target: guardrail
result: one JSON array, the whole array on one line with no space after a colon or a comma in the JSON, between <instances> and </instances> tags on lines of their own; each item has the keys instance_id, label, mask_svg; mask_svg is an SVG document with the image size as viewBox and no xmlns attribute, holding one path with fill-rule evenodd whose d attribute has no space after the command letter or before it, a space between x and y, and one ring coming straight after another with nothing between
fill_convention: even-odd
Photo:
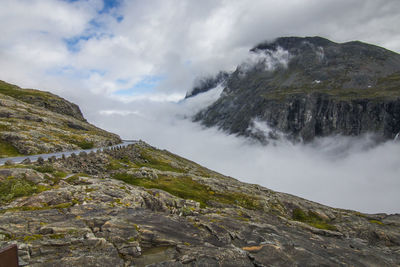
<instances>
[{"instance_id":1,"label":"guardrail","mask_svg":"<svg viewBox=\"0 0 400 267\"><path fill-rule=\"evenodd\" d=\"M4 165L7 161L9 161L13 163L20 163L26 159L28 159L32 162L36 162L39 158L43 158L45 160L52 157L61 158L62 156L63 155L67 157L73 154L79 154L80 152L84 152L89 153L93 151L94 152L105 149L117 147L124 147L138 142L140 141L132 140L123 140L123 143L112 146L106 147L87 149L60 152L44 154L32 155L22 156L18 157L2 158L0 160L0 165Z\"/></svg>"}]
</instances>

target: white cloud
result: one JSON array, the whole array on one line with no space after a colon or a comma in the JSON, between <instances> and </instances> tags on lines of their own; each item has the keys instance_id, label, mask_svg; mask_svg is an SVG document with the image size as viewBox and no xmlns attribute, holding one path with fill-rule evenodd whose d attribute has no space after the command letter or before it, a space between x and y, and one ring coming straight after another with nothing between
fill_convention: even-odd
<instances>
[{"instance_id":1,"label":"white cloud","mask_svg":"<svg viewBox=\"0 0 400 267\"><path fill-rule=\"evenodd\" d=\"M169 103L156 103L148 101L139 101L122 108L126 111L103 113L99 125L120 134L126 139L141 139L153 145L188 158L209 168L250 183L256 183L275 190L292 194L335 207L373 213L384 212L390 213L399 212L400 196L398 192L400 181L397 176L400 172L400 143L387 142L376 146L372 136L364 136L360 138L340 137L341 136L319 139L312 143L305 145L276 140L273 145L265 146L247 139L223 133L214 128L205 128L184 118L197 110L199 102L209 104L216 100L218 93L206 101L196 100L197 96L189 102ZM256 123L254 127L262 131L269 131L266 125ZM133 112L129 112L129 106Z\"/></svg>"},{"instance_id":2,"label":"white cloud","mask_svg":"<svg viewBox=\"0 0 400 267\"><path fill-rule=\"evenodd\" d=\"M275 50L269 50L257 51L251 52L247 58L238 66L239 72L240 70L243 75L255 68L261 65L265 71L272 71L279 67L287 68L291 57L288 51L280 47Z\"/></svg>"}]
</instances>

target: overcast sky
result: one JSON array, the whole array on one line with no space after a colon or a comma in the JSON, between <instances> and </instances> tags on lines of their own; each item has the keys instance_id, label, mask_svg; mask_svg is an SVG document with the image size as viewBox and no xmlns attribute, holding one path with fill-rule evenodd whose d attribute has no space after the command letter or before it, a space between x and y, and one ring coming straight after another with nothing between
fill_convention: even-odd
<instances>
[{"instance_id":1,"label":"overcast sky","mask_svg":"<svg viewBox=\"0 0 400 267\"><path fill-rule=\"evenodd\" d=\"M282 36L322 36L337 42L359 40L376 44L400 53L400 32L398 28L400 17L400 1L396 0L247 0L201 0L149 0L143 1L109 0L0 0L1 7L0 12L0 59L1 79L26 87L34 87L52 91L72 99L83 107L84 111L93 113L103 108L97 103L114 99L126 101L146 98L159 101L178 100L190 89L196 77L234 68L246 55L250 48L260 42Z\"/></svg>"},{"instance_id":2,"label":"overcast sky","mask_svg":"<svg viewBox=\"0 0 400 267\"><path fill-rule=\"evenodd\" d=\"M381 46L400 53L400 0L220 0L119 0L0 0L0 79L23 87L36 88L53 92L79 104L86 118L92 123L119 134L125 138L141 139L195 160L209 167L249 182L259 183L276 190L292 193L330 205L372 212L400 212L398 205L400 184L397 177L400 172L399 146L385 144L368 150L368 138L356 141L329 139L309 147L284 145L264 148L237 137L226 135L213 128L206 130L184 118L218 97L218 91L188 103L177 103L192 86L196 78L223 70L232 70L248 56L248 50L260 42L283 36L321 36L336 42L359 40ZM337 151L347 146L346 154L332 160L332 151Z\"/></svg>"}]
</instances>

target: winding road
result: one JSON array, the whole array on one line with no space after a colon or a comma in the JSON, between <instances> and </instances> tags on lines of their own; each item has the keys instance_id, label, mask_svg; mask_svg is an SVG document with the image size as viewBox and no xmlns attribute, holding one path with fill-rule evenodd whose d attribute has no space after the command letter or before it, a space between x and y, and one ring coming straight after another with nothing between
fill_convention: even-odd
<instances>
[{"instance_id":1,"label":"winding road","mask_svg":"<svg viewBox=\"0 0 400 267\"><path fill-rule=\"evenodd\" d=\"M86 149L77 150L60 152L51 153L47 154L29 155L17 157L3 158L0 159L0 165L4 165L6 161L10 161L14 163L20 163L24 160L28 158L29 159L33 162L37 161L39 157L43 158L45 160L54 156L57 158L61 158L63 154L67 157L74 153L79 154L80 152L84 152L88 153L93 151L94 152L105 149L105 148L122 147L128 146L128 145L137 143L139 141L129 140L123 140L123 143L112 146L98 148Z\"/></svg>"}]
</instances>

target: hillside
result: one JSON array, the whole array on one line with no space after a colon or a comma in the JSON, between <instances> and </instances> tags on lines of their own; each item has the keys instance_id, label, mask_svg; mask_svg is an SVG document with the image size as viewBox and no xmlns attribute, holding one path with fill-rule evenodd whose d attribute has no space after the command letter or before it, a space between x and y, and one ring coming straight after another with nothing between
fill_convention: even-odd
<instances>
[{"instance_id":1,"label":"hillside","mask_svg":"<svg viewBox=\"0 0 400 267\"><path fill-rule=\"evenodd\" d=\"M34 154L56 152L61 151L95 147L100 147L120 143L121 141L117 135L107 132L92 125L86 122L78 106L68 101L53 94L37 90L29 89L22 89L17 86L0 81L0 157L5 157Z\"/></svg>"},{"instance_id":2,"label":"hillside","mask_svg":"<svg viewBox=\"0 0 400 267\"><path fill-rule=\"evenodd\" d=\"M0 167L0 247L13 243L18 244L21 265L38 266L396 266L400 264L400 215L368 214L332 208L287 194L276 192L257 185L243 183L212 171L164 150L160 150L141 142L127 147L108 150L103 152L75 155L68 158Z\"/></svg>"},{"instance_id":3,"label":"hillside","mask_svg":"<svg viewBox=\"0 0 400 267\"><path fill-rule=\"evenodd\" d=\"M265 42L251 49L252 60L239 65L235 71L229 74L221 73L212 78L206 79L186 95L193 98L197 94L211 89L220 83L225 89L217 101L197 114L193 119L207 126L216 126L230 133L254 137L267 142L269 138L278 138L281 134L293 140L308 142L317 137L339 134L349 136L355 136L367 133L374 133L382 139L393 139L400 130L400 55L380 47L360 42L336 43L320 37L281 37L272 42ZM263 131L259 124L272 128L269 132Z\"/></svg>"}]
</instances>

